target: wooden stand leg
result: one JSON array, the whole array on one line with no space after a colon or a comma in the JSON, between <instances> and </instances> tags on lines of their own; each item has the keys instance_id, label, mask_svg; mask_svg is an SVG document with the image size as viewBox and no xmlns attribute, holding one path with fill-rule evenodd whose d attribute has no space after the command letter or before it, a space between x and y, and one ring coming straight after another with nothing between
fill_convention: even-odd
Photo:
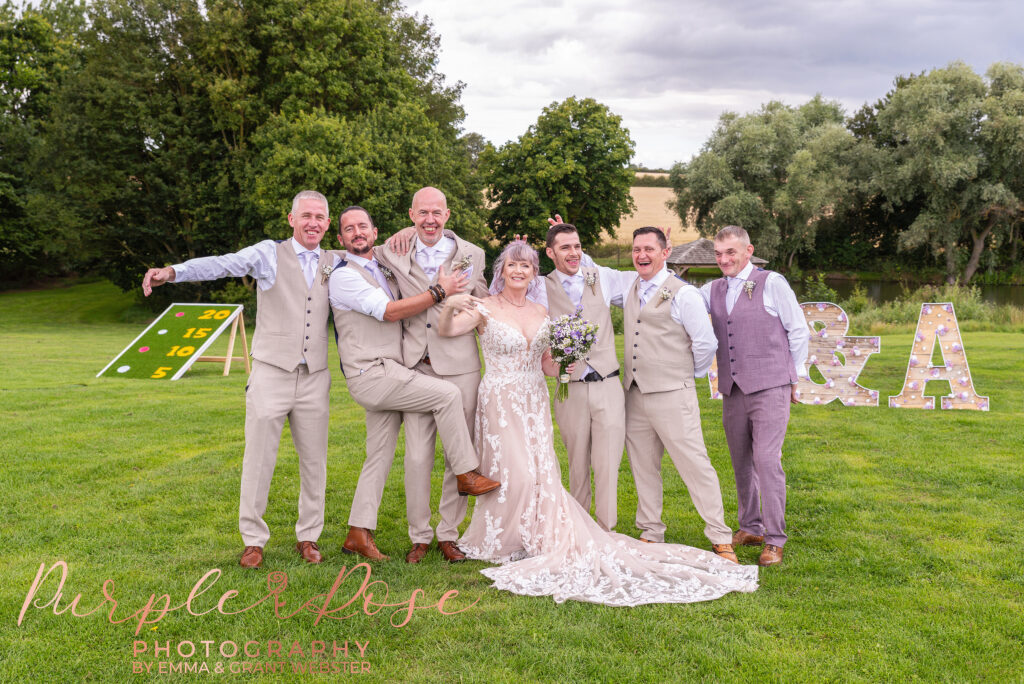
<instances>
[{"instance_id":1,"label":"wooden stand leg","mask_svg":"<svg viewBox=\"0 0 1024 684\"><path fill-rule=\"evenodd\" d=\"M233 357L233 351L236 333L240 323L241 315L241 311L232 324L229 336L227 350L224 363L223 375L225 376L229 375L231 365Z\"/></svg>"}]
</instances>

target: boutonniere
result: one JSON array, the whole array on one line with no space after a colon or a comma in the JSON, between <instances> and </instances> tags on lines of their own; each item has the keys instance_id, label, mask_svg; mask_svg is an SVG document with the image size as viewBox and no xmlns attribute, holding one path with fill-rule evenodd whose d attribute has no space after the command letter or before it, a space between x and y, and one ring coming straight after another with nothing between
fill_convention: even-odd
<instances>
[{"instance_id":1,"label":"boutonniere","mask_svg":"<svg viewBox=\"0 0 1024 684\"><path fill-rule=\"evenodd\" d=\"M322 285L327 283L334 269L332 265L325 264L320 267L321 279L321 283Z\"/></svg>"},{"instance_id":2,"label":"boutonniere","mask_svg":"<svg viewBox=\"0 0 1024 684\"><path fill-rule=\"evenodd\" d=\"M671 291L664 287L658 292L659 300L656 305L656 309L663 302L672 299L673 295Z\"/></svg>"},{"instance_id":3,"label":"boutonniere","mask_svg":"<svg viewBox=\"0 0 1024 684\"><path fill-rule=\"evenodd\" d=\"M743 288L744 292L748 295L748 299L752 299L752 294L756 286L756 282L754 281L748 280L743 282Z\"/></svg>"},{"instance_id":4,"label":"boutonniere","mask_svg":"<svg viewBox=\"0 0 1024 684\"><path fill-rule=\"evenodd\" d=\"M596 276L593 272L589 272L584 275L584 283L591 288L592 294L596 294L595 288L596 282Z\"/></svg>"},{"instance_id":5,"label":"boutonniere","mask_svg":"<svg viewBox=\"0 0 1024 684\"><path fill-rule=\"evenodd\" d=\"M378 263L378 268L386 280L390 280L394 281L395 279L394 273L386 266Z\"/></svg>"},{"instance_id":6,"label":"boutonniere","mask_svg":"<svg viewBox=\"0 0 1024 684\"><path fill-rule=\"evenodd\" d=\"M472 263L472 258L468 255L464 255L454 266L455 270L464 271L471 267Z\"/></svg>"}]
</instances>

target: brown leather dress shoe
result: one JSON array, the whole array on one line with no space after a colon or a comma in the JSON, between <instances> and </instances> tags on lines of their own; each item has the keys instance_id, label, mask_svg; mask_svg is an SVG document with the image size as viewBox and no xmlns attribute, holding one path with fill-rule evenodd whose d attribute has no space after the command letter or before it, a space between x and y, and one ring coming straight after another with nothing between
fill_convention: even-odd
<instances>
[{"instance_id":1,"label":"brown leather dress shoe","mask_svg":"<svg viewBox=\"0 0 1024 684\"><path fill-rule=\"evenodd\" d=\"M713 544L712 547L713 552L725 559L738 564L738 558L734 551L733 544Z\"/></svg>"},{"instance_id":2,"label":"brown leather dress shoe","mask_svg":"<svg viewBox=\"0 0 1024 684\"><path fill-rule=\"evenodd\" d=\"M418 563L425 557L430 545L427 543L414 543L410 551L406 555L405 559L407 563L414 564Z\"/></svg>"},{"instance_id":3,"label":"brown leather dress shoe","mask_svg":"<svg viewBox=\"0 0 1024 684\"><path fill-rule=\"evenodd\" d=\"M257 568L261 567L263 559L263 548L258 546L246 546L243 551L239 564L245 568Z\"/></svg>"},{"instance_id":4,"label":"brown leather dress shoe","mask_svg":"<svg viewBox=\"0 0 1024 684\"><path fill-rule=\"evenodd\" d=\"M454 541L440 541L437 546L445 560L449 562L460 562L466 560L466 556L458 547Z\"/></svg>"},{"instance_id":5,"label":"brown leather dress shoe","mask_svg":"<svg viewBox=\"0 0 1024 684\"><path fill-rule=\"evenodd\" d=\"M360 555L370 560L378 561L389 560L389 556L381 553L374 542L373 533L369 530L365 528L355 527L350 527L348 534L342 548L343 553L354 554Z\"/></svg>"},{"instance_id":6,"label":"brown leather dress shoe","mask_svg":"<svg viewBox=\"0 0 1024 684\"><path fill-rule=\"evenodd\" d=\"M763 535L756 535L740 529L735 532L732 539L733 545L756 546L762 546L764 543L764 539Z\"/></svg>"},{"instance_id":7,"label":"brown leather dress shoe","mask_svg":"<svg viewBox=\"0 0 1024 684\"><path fill-rule=\"evenodd\" d=\"M317 543L312 541L301 541L296 544L296 548L301 557L308 563L313 564L318 564L322 562L322 556L319 550Z\"/></svg>"},{"instance_id":8,"label":"brown leather dress shoe","mask_svg":"<svg viewBox=\"0 0 1024 684\"><path fill-rule=\"evenodd\" d=\"M500 487L500 483L485 477L474 470L456 476L458 492L459 496L476 496L484 494Z\"/></svg>"},{"instance_id":9,"label":"brown leather dress shoe","mask_svg":"<svg viewBox=\"0 0 1024 684\"><path fill-rule=\"evenodd\" d=\"M771 544L766 544L758 560L758 565L765 567L781 563L783 558L783 547L776 546Z\"/></svg>"}]
</instances>

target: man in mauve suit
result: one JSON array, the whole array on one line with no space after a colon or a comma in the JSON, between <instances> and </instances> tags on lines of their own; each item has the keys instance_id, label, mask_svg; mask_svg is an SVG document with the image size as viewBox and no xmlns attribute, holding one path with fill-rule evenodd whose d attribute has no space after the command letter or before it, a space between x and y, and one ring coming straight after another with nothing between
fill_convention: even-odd
<instances>
[{"instance_id":1,"label":"man in mauve suit","mask_svg":"<svg viewBox=\"0 0 1024 684\"><path fill-rule=\"evenodd\" d=\"M146 296L163 283L213 280L229 276L250 276L256 280L258 304L252 354L254 361L246 389L245 450L242 465L238 526L245 546L239 564L254 569L263 565L263 549L271 533L263 519L284 421L288 419L299 460L300 488L296 530L298 552L307 563L321 563L322 557L316 544L324 524L330 377L327 365L327 321L329 310L327 276L339 256L318 246L330 223L326 197L316 191L302 191L294 197L288 220L293 230L292 238L282 241L266 240L233 254L192 259L185 263L147 271L141 285Z\"/></svg>"},{"instance_id":2,"label":"man in mauve suit","mask_svg":"<svg viewBox=\"0 0 1024 684\"><path fill-rule=\"evenodd\" d=\"M798 403L796 396L798 377L804 377L809 335L805 317L790 286L781 274L757 268L749 262L754 250L747 232L739 226L728 226L719 231L714 240L716 259L724 277L702 286L701 292L711 317L718 344L719 389L723 396L723 425L733 465L738 497L738 530L733 536L734 545L764 546L758 562L762 567L781 563L787 537L785 531L786 484L780 456L790 414L790 403Z\"/></svg>"},{"instance_id":3,"label":"man in mauve suit","mask_svg":"<svg viewBox=\"0 0 1024 684\"><path fill-rule=\"evenodd\" d=\"M467 293L483 298L489 294L484 278L485 256L482 249L463 240L444 227L451 215L444 194L436 188L425 187L415 193L409 213L415 232L409 251L399 255L388 246L375 252L379 261L391 270L402 292L421 292L436 284L441 267L448 273L462 272L469 277ZM403 321L403 358L406 366L427 375L449 381L458 387L462 395L465 417L471 436L473 432L481 365L474 331L455 337L440 337L437 330L438 315L443 305L439 302L426 310ZM405 560L410 563L418 563L423 559L435 534L431 527L430 489L436 442L436 426L432 416L424 414L405 415L406 442L405 467L408 524L412 546ZM444 475L439 506L440 520L436 532L438 547L445 560L456 563L466 557L457 547L458 527L466 515L467 503L459 491L456 477L446 454Z\"/></svg>"}]
</instances>

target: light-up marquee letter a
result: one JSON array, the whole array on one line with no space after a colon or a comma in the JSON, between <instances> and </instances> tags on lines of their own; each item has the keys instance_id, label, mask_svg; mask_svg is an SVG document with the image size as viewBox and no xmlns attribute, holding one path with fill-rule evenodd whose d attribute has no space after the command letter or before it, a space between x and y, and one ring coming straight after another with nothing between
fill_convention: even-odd
<instances>
[{"instance_id":1,"label":"light-up marquee letter a","mask_svg":"<svg viewBox=\"0 0 1024 684\"><path fill-rule=\"evenodd\" d=\"M899 395L889 397L889 407L935 409L934 396L924 396L925 384L930 381L948 381L951 391L950 395L942 397L941 409L989 410L989 397L977 395L973 385L957 320L952 303L927 303L922 306L902 391ZM936 343L943 361L943 365L933 365L932 360Z\"/></svg>"}]
</instances>

